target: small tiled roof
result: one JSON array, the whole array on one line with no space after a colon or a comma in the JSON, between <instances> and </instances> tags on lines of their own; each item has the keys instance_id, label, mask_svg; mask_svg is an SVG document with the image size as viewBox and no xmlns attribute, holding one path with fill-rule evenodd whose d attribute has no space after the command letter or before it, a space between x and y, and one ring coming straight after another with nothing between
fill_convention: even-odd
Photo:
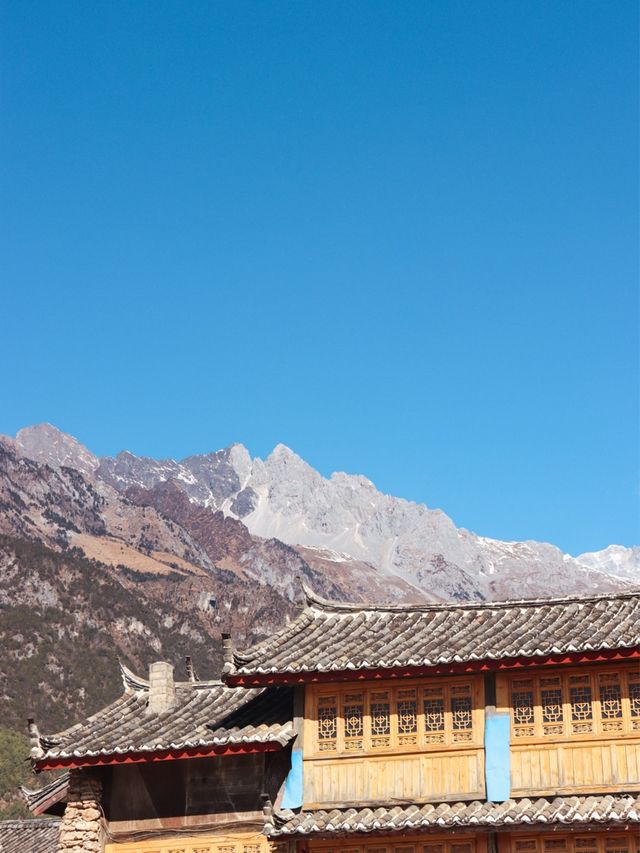
<instances>
[{"instance_id":1,"label":"small tiled roof","mask_svg":"<svg viewBox=\"0 0 640 853\"><path fill-rule=\"evenodd\" d=\"M147 711L149 683L121 666L125 691L120 698L84 721L54 735L40 736L41 755L36 756L36 766L53 759L80 759L98 756L232 745L273 743L283 746L293 738L291 693L287 688L235 689L218 682L176 682L176 701L166 712L152 714Z\"/></svg>"},{"instance_id":2,"label":"small tiled roof","mask_svg":"<svg viewBox=\"0 0 640 853\"><path fill-rule=\"evenodd\" d=\"M29 789L25 787L21 787L22 794L31 812L35 815L43 814L45 812L52 813L54 810L57 815L61 807L56 805L67 799L69 787L69 773L65 772L43 787L36 790Z\"/></svg>"},{"instance_id":3,"label":"small tiled roof","mask_svg":"<svg viewBox=\"0 0 640 853\"><path fill-rule=\"evenodd\" d=\"M267 816L265 830L267 835L280 836L389 831L399 830L403 831L466 827L498 827L502 826L572 824L576 825L640 823L640 795L617 795L559 797L552 799L511 799L500 804L482 801L372 808L353 808L294 813L288 812Z\"/></svg>"},{"instance_id":4,"label":"small tiled roof","mask_svg":"<svg viewBox=\"0 0 640 853\"><path fill-rule=\"evenodd\" d=\"M234 654L233 663L226 665L225 676L232 684L236 677L270 674L295 674L446 665L476 661L497 661L506 659L545 657L553 655L640 647L640 592L535 600L414 605L358 605L330 602L316 596L306 587L307 606L289 626L253 647Z\"/></svg>"},{"instance_id":5,"label":"small tiled roof","mask_svg":"<svg viewBox=\"0 0 640 853\"><path fill-rule=\"evenodd\" d=\"M60 824L59 819L26 819L24 820L14 820L0 821L0 853L56 853L58 846L58 839Z\"/></svg>"}]
</instances>

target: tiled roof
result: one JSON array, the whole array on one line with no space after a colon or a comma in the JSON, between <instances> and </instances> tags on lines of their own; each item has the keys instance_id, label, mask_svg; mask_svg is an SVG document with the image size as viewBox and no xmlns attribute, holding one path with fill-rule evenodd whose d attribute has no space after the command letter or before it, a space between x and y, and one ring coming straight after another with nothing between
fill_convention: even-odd
<instances>
[{"instance_id":1,"label":"tiled roof","mask_svg":"<svg viewBox=\"0 0 640 853\"><path fill-rule=\"evenodd\" d=\"M330 602L317 597L305 587L307 605L297 618L286 628L250 649L234 654L233 664L226 664L225 676L232 684L235 676L270 674L301 674L307 672L330 672L463 663L618 649L640 647L640 592L538 600L422 605L356 605Z\"/></svg>"},{"instance_id":2,"label":"tiled roof","mask_svg":"<svg viewBox=\"0 0 640 853\"><path fill-rule=\"evenodd\" d=\"M38 815L47 812L51 813L52 808L66 799L68 795L70 774L66 771L51 782L40 789L34 790L25 787L21 787L22 794L30 810L34 815Z\"/></svg>"},{"instance_id":3,"label":"tiled roof","mask_svg":"<svg viewBox=\"0 0 640 853\"><path fill-rule=\"evenodd\" d=\"M640 795L603 795L589 796L558 797L554 799L514 799L501 803L475 801L468 803L416 805L373 808L358 808L324 810L295 814L291 811L266 817L265 833L272 836L302 835L384 831L471 827L494 827L518 825L572 824L579 825L640 823Z\"/></svg>"},{"instance_id":4,"label":"tiled roof","mask_svg":"<svg viewBox=\"0 0 640 853\"><path fill-rule=\"evenodd\" d=\"M0 821L0 853L56 853L58 846L58 838L60 821L56 819L27 819L25 820L14 820Z\"/></svg>"},{"instance_id":5,"label":"tiled roof","mask_svg":"<svg viewBox=\"0 0 640 853\"><path fill-rule=\"evenodd\" d=\"M274 743L283 746L293 738L291 694L288 688L234 689L217 682L181 682L176 684L176 702L166 712L150 714L147 710L149 683L122 668L125 691L121 697L83 722L55 735L39 736L43 754L36 757L36 766L53 759L81 759L104 755L248 744Z\"/></svg>"}]
</instances>

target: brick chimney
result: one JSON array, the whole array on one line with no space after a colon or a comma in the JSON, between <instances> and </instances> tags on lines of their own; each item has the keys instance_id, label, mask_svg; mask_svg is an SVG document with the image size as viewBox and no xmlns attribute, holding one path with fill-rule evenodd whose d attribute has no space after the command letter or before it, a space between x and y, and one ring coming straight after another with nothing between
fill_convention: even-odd
<instances>
[{"instance_id":1,"label":"brick chimney","mask_svg":"<svg viewBox=\"0 0 640 853\"><path fill-rule=\"evenodd\" d=\"M171 707L175 701L175 685L173 676L174 670L174 666L167 662L159 661L151 664L149 668L149 698L147 710L148 714L162 713Z\"/></svg>"}]
</instances>

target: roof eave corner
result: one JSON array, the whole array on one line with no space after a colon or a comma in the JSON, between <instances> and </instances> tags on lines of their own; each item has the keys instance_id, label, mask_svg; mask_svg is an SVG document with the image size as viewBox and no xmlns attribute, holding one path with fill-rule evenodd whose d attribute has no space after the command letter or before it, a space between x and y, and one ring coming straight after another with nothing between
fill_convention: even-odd
<instances>
[{"instance_id":1,"label":"roof eave corner","mask_svg":"<svg viewBox=\"0 0 640 853\"><path fill-rule=\"evenodd\" d=\"M142 691L149 691L149 680L138 676L127 667L124 664L119 658L118 660L118 664L125 693L137 692Z\"/></svg>"},{"instance_id":2,"label":"roof eave corner","mask_svg":"<svg viewBox=\"0 0 640 853\"><path fill-rule=\"evenodd\" d=\"M302 576L298 575L297 578L300 584L304 598L304 604L305 608L314 608L325 609L331 606L331 602L316 594L314 591Z\"/></svg>"}]
</instances>

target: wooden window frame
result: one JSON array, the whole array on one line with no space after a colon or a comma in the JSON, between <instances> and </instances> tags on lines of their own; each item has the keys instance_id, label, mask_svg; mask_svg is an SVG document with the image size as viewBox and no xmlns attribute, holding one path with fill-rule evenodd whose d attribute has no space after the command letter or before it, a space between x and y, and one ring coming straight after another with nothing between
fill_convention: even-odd
<instances>
[{"instance_id":1,"label":"wooden window frame","mask_svg":"<svg viewBox=\"0 0 640 853\"><path fill-rule=\"evenodd\" d=\"M503 710L509 710L511 721L511 745L575 741L601 740L640 737L640 716L631 717L630 685L640 683L640 671L636 665L611 667L582 667L541 671L525 670L505 676L497 682L498 706ZM576 677L588 677L591 690L592 714L592 730L585 732L573 732L573 725L579 721L572 721L570 696L571 678ZM557 733L544 733L543 725L551 726L555 724L543 722L542 693L541 680L559 678L561 687L563 708L562 731ZM621 727L617 731L610 725L611 719L602 717L601 698L601 676L618 675L621 692ZM517 683L531 680L533 687L533 700L534 720L532 724L516 724L512 697L518 690ZM525 728L533 728L533 734L525 733Z\"/></svg>"},{"instance_id":2,"label":"wooden window frame","mask_svg":"<svg viewBox=\"0 0 640 853\"><path fill-rule=\"evenodd\" d=\"M612 829L606 832L582 832L578 831L567 833L511 834L510 853L552 853L546 849L545 841L566 841L564 850L560 849L558 853L591 853L610 853L615 849L614 845L617 840L624 841L624 847L625 853L640 853L640 838L637 832ZM590 844L584 846L576 845L576 842L589 840ZM522 846L523 841L531 845L525 850Z\"/></svg>"},{"instance_id":3,"label":"wooden window frame","mask_svg":"<svg viewBox=\"0 0 640 853\"><path fill-rule=\"evenodd\" d=\"M304 753L306 758L334 758L338 756L367 756L475 749L482 748L484 736L484 695L482 675L432 679L408 679L401 682L372 682L319 685L309 685L306 690L306 718L310 723L305 729ZM424 691L431 688L442 689L445 703L443 742L429 742L425 728ZM453 729L452 701L455 689L467 687L471 703L471 728ZM337 716L336 738L330 741L319 739L318 724L319 707L333 696L336 700ZM346 738L345 723L345 707L353 705L354 696L362 696L363 733L355 739ZM398 703L412 702L409 691L415 691L417 732L399 732L398 715ZM372 734L371 709L373 703L384 704L386 700L389 704L390 733Z\"/></svg>"},{"instance_id":4,"label":"wooden window frame","mask_svg":"<svg viewBox=\"0 0 640 853\"><path fill-rule=\"evenodd\" d=\"M429 853L430 848L441 846L441 853L452 853L455 846L464 845L469 847L469 853L486 853L486 840L483 836L478 837L471 834L449 835L445 836L424 834L420 836L404 836L399 837L383 836L362 840L345 838L341 839L309 841L309 853Z\"/></svg>"}]
</instances>

